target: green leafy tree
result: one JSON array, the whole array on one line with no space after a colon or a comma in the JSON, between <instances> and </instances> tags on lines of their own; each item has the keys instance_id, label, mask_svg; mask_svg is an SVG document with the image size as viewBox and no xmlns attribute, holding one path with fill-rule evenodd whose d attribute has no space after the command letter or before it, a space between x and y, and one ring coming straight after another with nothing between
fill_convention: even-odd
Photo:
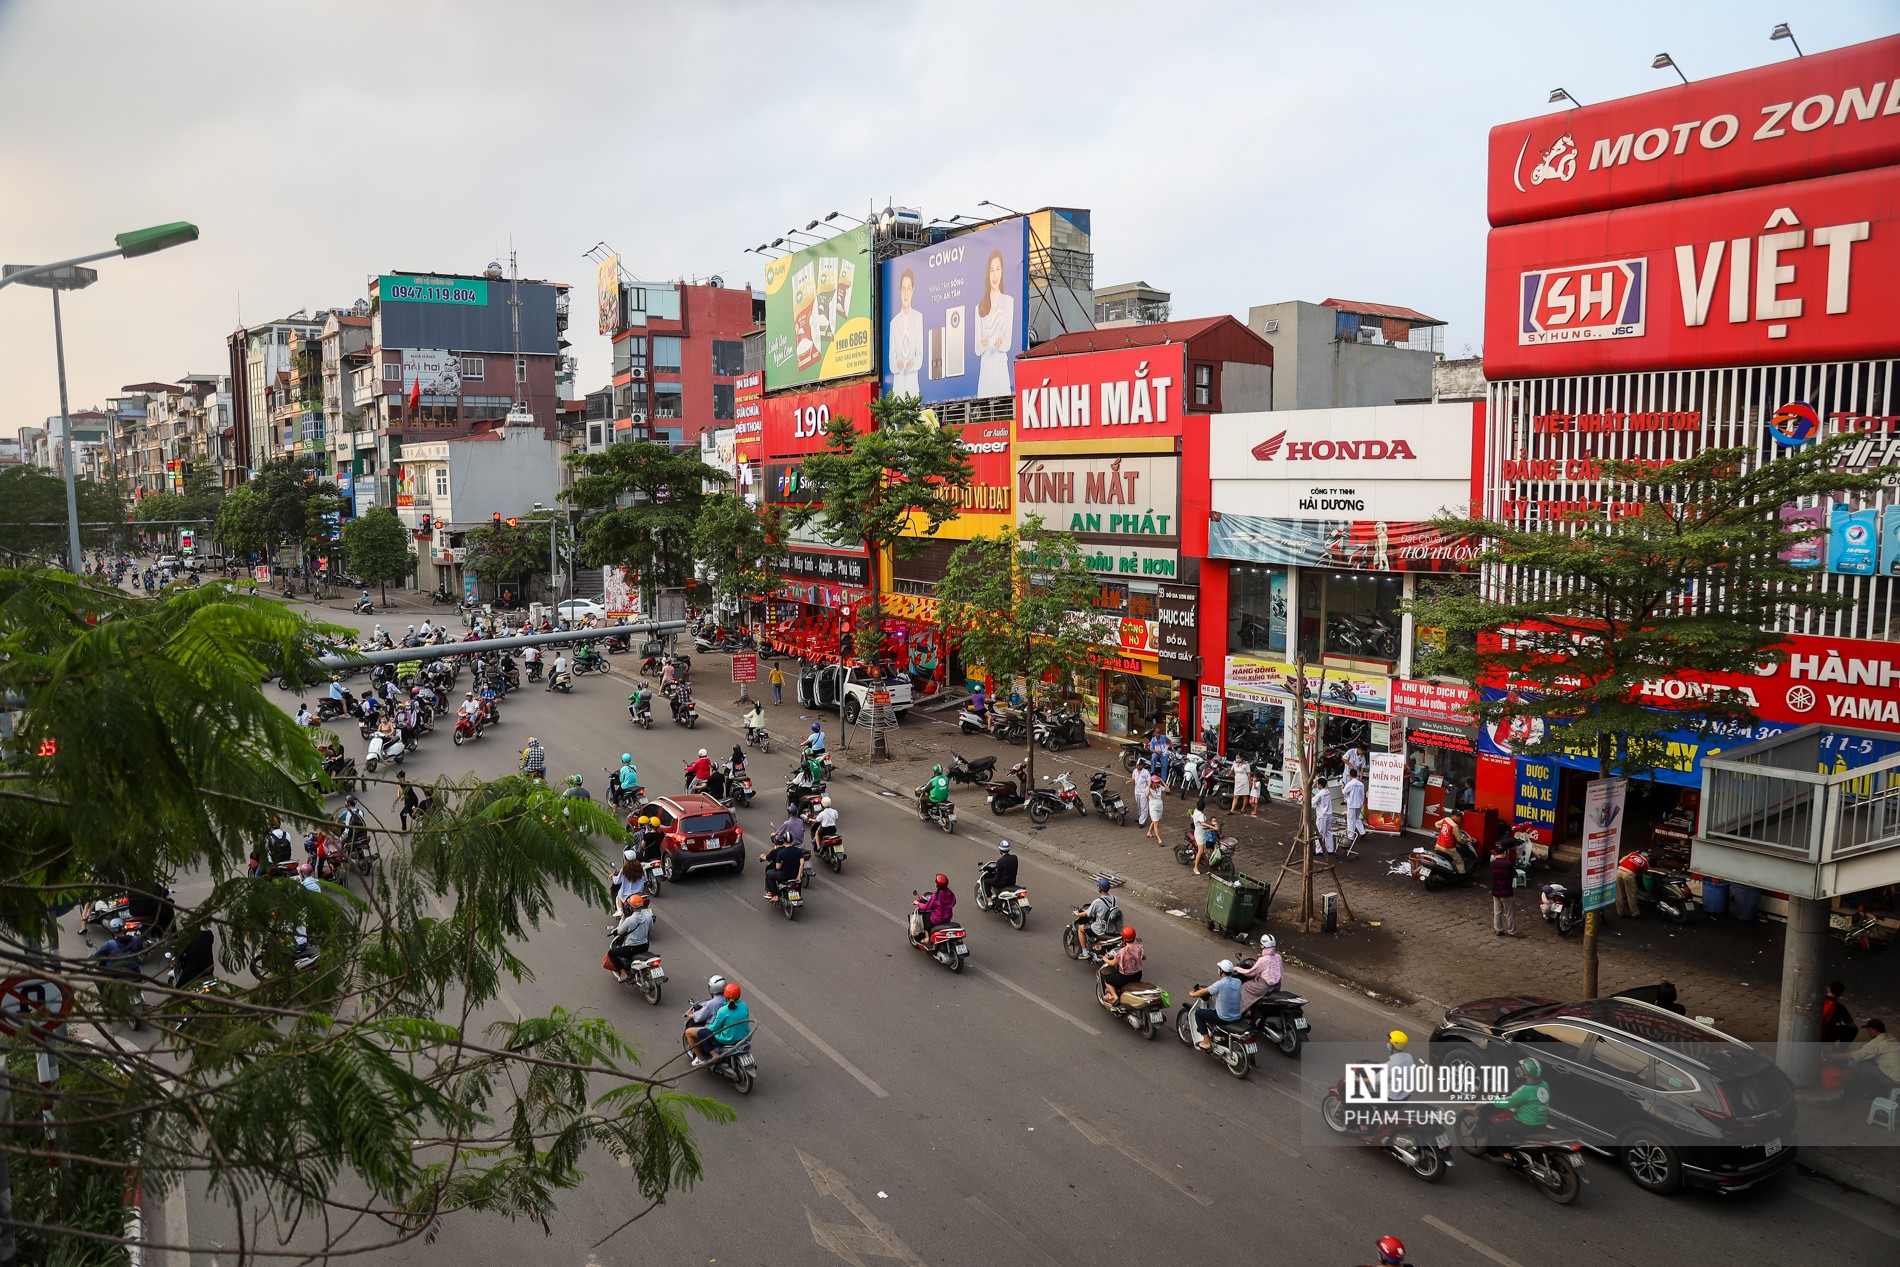
<instances>
[{"instance_id":1,"label":"green leafy tree","mask_svg":"<svg viewBox=\"0 0 1900 1267\"><path fill-rule=\"evenodd\" d=\"M213 538L232 556L242 558L267 554L272 546L271 535L264 522L264 501L247 483L231 490L222 500L212 531Z\"/></svg>"},{"instance_id":2,"label":"green leafy tree","mask_svg":"<svg viewBox=\"0 0 1900 1267\"><path fill-rule=\"evenodd\" d=\"M365 585L379 585L383 602L387 604L386 585L392 582L400 583L414 572L417 560L408 547L409 533L395 512L377 506L367 510L363 515L345 522L340 534L350 568Z\"/></svg>"},{"instance_id":3,"label":"green leafy tree","mask_svg":"<svg viewBox=\"0 0 1900 1267\"><path fill-rule=\"evenodd\" d=\"M718 489L730 482L726 475L690 454L677 453L664 444L636 440L613 445L600 452L577 454L570 460L580 474L563 497L589 514L581 521L582 552L592 566L621 566L639 581L643 611L652 613L659 589L686 586L694 580L693 533L709 497L708 488Z\"/></svg>"},{"instance_id":4,"label":"green leafy tree","mask_svg":"<svg viewBox=\"0 0 1900 1267\"><path fill-rule=\"evenodd\" d=\"M190 474L185 477L181 497L179 518L200 521L207 529L215 522L225 491L222 484L222 470L216 465L199 459Z\"/></svg>"},{"instance_id":5,"label":"green leafy tree","mask_svg":"<svg viewBox=\"0 0 1900 1267\"><path fill-rule=\"evenodd\" d=\"M880 398L871 404L872 425L861 432L850 417L836 417L829 422L825 451L806 458L800 470L805 488L817 494L813 504L786 509L784 519L794 528L810 527L832 544L869 550L871 591L854 632L858 659L869 662L876 658L883 644L879 560L888 552L904 558L920 554L943 523L960 514L959 492L969 486L972 470L968 451L961 445L958 428L942 426L924 415L917 397Z\"/></svg>"},{"instance_id":6,"label":"green leafy tree","mask_svg":"<svg viewBox=\"0 0 1900 1267\"><path fill-rule=\"evenodd\" d=\"M1439 594L1413 604L1415 623L1444 631L1443 644L1420 661L1420 672L1456 676L1488 688L1473 709L1482 723L1524 722L1542 737L1516 746L1524 754L1576 753L1595 761L1599 777L1642 774L1667 762L1665 731L1712 732L1756 721L1745 692L1713 688L1679 700L1643 697L1643 683L1688 674L1745 674L1782 661L1786 624L1809 614L1843 610L1852 600L1823 586L1822 570L1790 562L1792 551L1817 533L1781 518L1782 508L1873 491L1881 477L1834 469L1855 436L1843 436L1765 461L1745 448L1713 448L1658 469L1613 460L1601 463L1614 500L1636 510L1576 512L1562 524L1537 531L1502 522L1446 518L1436 525L1443 534L1482 541L1485 582L1478 590ZM1597 993L1597 921L1593 912L1586 924L1583 983L1586 998Z\"/></svg>"},{"instance_id":7,"label":"green leafy tree","mask_svg":"<svg viewBox=\"0 0 1900 1267\"><path fill-rule=\"evenodd\" d=\"M777 569L786 556L777 515L770 506L750 506L737 494L725 493L706 498L694 529L692 545L711 592L720 602L735 606L756 595L769 591L778 579Z\"/></svg>"},{"instance_id":8,"label":"green leafy tree","mask_svg":"<svg viewBox=\"0 0 1900 1267\"><path fill-rule=\"evenodd\" d=\"M992 536L980 536L956 547L935 590L939 623L955 641L965 664L979 664L1002 684L1021 677L1026 684L1025 709L1063 698L1078 673L1091 671L1107 633L1105 617L1096 617L1094 602L1100 584L1088 569L1085 553L1070 534L1046 529L1040 517L1033 516L1020 528L1006 528ZM1030 784L1035 783L1033 736L1024 739Z\"/></svg>"},{"instance_id":9,"label":"green leafy tree","mask_svg":"<svg viewBox=\"0 0 1900 1267\"><path fill-rule=\"evenodd\" d=\"M213 536L229 550L268 553L291 549L307 567L328 543L331 529L326 517L340 513L344 503L333 481L318 474L314 460L286 457L268 463L241 489L250 495L238 500L235 491L222 499Z\"/></svg>"},{"instance_id":10,"label":"green leafy tree","mask_svg":"<svg viewBox=\"0 0 1900 1267\"><path fill-rule=\"evenodd\" d=\"M42 562L68 567L68 521L63 476L39 467L19 466L0 471L0 558L17 565ZM127 509L121 490L114 484L80 478L75 485L82 548L89 550L105 550L124 538Z\"/></svg>"},{"instance_id":11,"label":"green leafy tree","mask_svg":"<svg viewBox=\"0 0 1900 1267\"><path fill-rule=\"evenodd\" d=\"M134 514L136 521L142 524L165 524L168 529L173 521L183 518L185 501L180 493L162 491L148 492L135 503Z\"/></svg>"},{"instance_id":12,"label":"green leafy tree","mask_svg":"<svg viewBox=\"0 0 1900 1267\"><path fill-rule=\"evenodd\" d=\"M541 511L511 522L491 523L468 531L464 538L468 553L465 565L481 581L496 585L506 582L518 582L549 571L550 518L559 512Z\"/></svg>"},{"instance_id":13,"label":"green leafy tree","mask_svg":"<svg viewBox=\"0 0 1900 1267\"><path fill-rule=\"evenodd\" d=\"M57 976L73 1001L64 1026L41 1040L24 1028L0 1038L12 1086L32 1085L42 1041L60 1055L60 1077L43 1093L0 1102L0 1157L10 1161L20 1262L101 1262L127 1239L122 1204L133 1173L149 1198L187 1186L228 1203L240 1226L236 1243L190 1247L242 1261L284 1238L322 1258L347 1234L356 1255L434 1235L456 1213L474 1210L551 1225L556 1195L583 1181L583 1163L615 1157L649 1206L701 1177L688 1114L727 1122L730 1109L667 1090L680 1058L649 1075L608 1020L561 1011L487 1023L509 985L527 977L515 948L553 913L559 892L602 903L595 838L626 839L615 816L521 777L438 782L434 810L403 833L377 824L377 859L365 875L310 891L293 881L249 879L246 861L277 817L297 832L332 820L312 742L256 684L281 675L300 689L325 676L305 648L343 633L219 584L144 601L51 572L0 570L0 691L23 704L0 778L0 828L8 847L0 882L0 975ZM148 895L179 879L189 897L164 945L177 952L211 934L215 982L203 989L144 983L150 1032L128 1043L137 994L58 924L57 912L107 886ZM315 967L294 972L288 930L303 927L321 953Z\"/></svg>"}]
</instances>

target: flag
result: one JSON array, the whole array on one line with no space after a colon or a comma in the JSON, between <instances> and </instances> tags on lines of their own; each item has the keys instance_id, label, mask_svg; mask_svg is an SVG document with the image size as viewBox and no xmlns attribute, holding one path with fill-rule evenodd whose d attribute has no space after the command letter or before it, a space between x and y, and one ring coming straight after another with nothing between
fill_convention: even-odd
<instances>
[{"instance_id":1,"label":"flag","mask_svg":"<svg viewBox=\"0 0 1900 1267\"><path fill-rule=\"evenodd\" d=\"M420 400L420 375L412 381L407 408L412 414L419 408Z\"/></svg>"}]
</instances>

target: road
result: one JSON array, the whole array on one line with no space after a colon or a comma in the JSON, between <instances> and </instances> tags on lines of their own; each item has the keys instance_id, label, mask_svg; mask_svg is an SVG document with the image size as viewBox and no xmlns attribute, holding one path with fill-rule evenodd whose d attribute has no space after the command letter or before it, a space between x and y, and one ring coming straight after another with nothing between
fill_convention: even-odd
<instances>
[{"instance_id":1,"label":"road","mask_svg":"<svg viewBox=\"0 0 1900 1267\"><path fill-rule=\"evenodd\" d=\"M655 1064L673 1056L686 995L716 970L742 983L760 1026L760 1082L747 1098L713 1075L686 1072L680 1089L733 1103L736 1123L698 1129L709 1179L600 1245L637 1207L637 1195L611 1159L598 1162L583 1187L562 1197L555 1232L478 1215L451 1221L436 1243L375 1255L377 1263L716 1264L1078 1264L1232 1260L1323 1265L1366 1262L1379 1235L1399 1235L1420 1264L1659 1264L1692 1248L1698 1262L1746 1262L1784 1254L1836 1266L1890 1264L1900 1255L1900 1212L1796 1172L1747 1197L1649 1197L1596 1157L1577 1205L1559 1208L1498 1167L1461 1156L1442 1183L1427 1186L1371 1150L1302 1145L1303 1090L1295 1063L1270 1052L1246 1083L1166 1035L1147 1043L1093 1003L1090 973L1063 956L1058 935L1067 910L1090 896L1084 877L1027 855L1021 872L1035 907L1024 932L973 908L969 882L996 842L926 830L907 805L844 778L835 785L850 857L842 877L823 872L795 923L764 909L756 861L743 876L703 873L664 890L653 943L672 976L662 1005L652 1008L599 969L605 913L571 898L521 952L535 977L510 990L509 1002L538 1012L556 1004L612 1016ZM682 756L730 751L735 732L707 719L691 734L661 718L650 733L629 726L624 706L630 657L609 677L588 677L566 698L528 687L504 705L504 724L479 743L456 750L440 732L407 765L413 775L513 772L517 750L532 733L548 747L550 776L581 772L598 796L602 768L630 750L653 791L676 789ZM908 947L902 928L911 892L940 870L953 877L973 949L970 970L956 976ZM1128 905L1149 949L1149 977L1179 996L1227 952L1196 923ZM1393 1025L1418 1026L1326 981L1295 976L1319 1038L1377 1041ZM230 1216L196 1195L153 1211L154 1233L223 1240ZM788 758L777 752L751 760L762 798L739 819L760 845L782 809L777 782ZM810 721L791 705L770 711L777 734L799 734ZM700 699L722 705L733 688L706 683ZM202 1252L191 1267L232 1260Z\"/></svg>"}]
</instances>

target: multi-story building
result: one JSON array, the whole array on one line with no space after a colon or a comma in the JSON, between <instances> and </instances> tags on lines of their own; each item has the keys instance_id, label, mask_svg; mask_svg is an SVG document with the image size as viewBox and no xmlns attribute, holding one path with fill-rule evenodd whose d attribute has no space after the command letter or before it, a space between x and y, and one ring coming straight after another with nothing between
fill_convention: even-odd
<instances>
[{"instance_id":1,"label":"multi-story building","mask_svg":"<svg viewBox=\"0 0 1900 1267\"><path fill-rule=\"evenodd\" d=\"M617 300L610 296L605 303L614 310L612 435L602 428L602 441L653 439L677 445L698 445L701 433L734 423L737 382L744 372L743 337L764 323L765 297L746 287L728 287L717 277L704 282L644 283L622 277Z\"/></svg>"},{"instance_id":2,"label":"multi-story building","mask_svg":"<svg viewBox=\"0 0 1900 1267\"><path fill-rule=\"evenodd\" d=\"M1095 288L1095 325L1098 329L1163 322L1171 318L1171 293L1153 287L1144 281Z\"/></svg>"},{"instance_id":3,"label":"multi-story building","mask_svg":"<svg viewBox=\"0 0 1900 1267\"><path fill-rule=\"evenodd\" d=\"M1441 353L1444 322L1408 308L1329 298L1318 304L1295 300L1250 307L1247 324L1275 347L1275 410L1324 409L1376 406L1433 399L1433 365Z\"/></svg>"},{"instance_id":4,"label":"multi-story building","mask_svg":"<svg viewBox=\"0 0 1900 1267\"><path fill-rule=\"evenodd\" d=\"M372 323L367 300L358 300L350 311L333 310L325 320L320 339L323 425L331 451L329 468L346 500L346 515L354 514L354 490L359 454L373 468L377 437L367 411L356 402L353 382L358 370L369 363Z\"/></svg>"},{"instance_id":5,"label":"multi-story building","mask_svg":"<svg viewBox=\"0 0 1900 1267\"><path fill-rule=\"evenodd\" d=\"M322 320L301 309L282 319L236 330L227 337L233 420L233 483L245 483L256 470L287 453L281 415L274 417L273 397L290 368L293 336L316 336L321 332Z\"/></svg>"},{"instance_id":6,"label":"multi-story building","mask_svg":"<svg viewBox=\"0 0 1900 1267\"><path fill-rule=\"evenodd\" d=\"M419 586L461 594L464 587L463 533L496 520L520 517L539 507L552 507L568 479L565 459L570 447L533 421L511 424L491 420L478 423L471 430L440 439L411 439L405 443L395 487L395 512L413 531Z\"/></svg>"}]
</instances>

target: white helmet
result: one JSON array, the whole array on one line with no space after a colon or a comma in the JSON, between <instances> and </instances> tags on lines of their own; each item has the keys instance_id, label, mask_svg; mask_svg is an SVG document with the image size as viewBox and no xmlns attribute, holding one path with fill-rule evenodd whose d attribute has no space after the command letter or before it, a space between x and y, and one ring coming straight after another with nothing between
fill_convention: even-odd
<instances>
[{"instance_id":1,"label":"white helmet","mask_svg":"<svg viewBox=\"0 0 1900 1267\"><path fill-rule=\"evenodd\" d=\"M721 975L716 974L708 979L708 988L716 994L722 991L727 983L725 978Z\"/></svg>"},{"instance_id":2,"label":"white helmet","mask_svg":"<svg viewBox=\"0 0 1900 1267\"><path fill-rule=\"evenodd\" d=\"M1262 934L1259 940L1260 947L1263 951L1276 949L1277 944L1275 937L1271 934Z\"/></svg>"},{"instance_id":3,"label":"white helmet","mask_svg":"<svg viewBox=\"0 0 1900 1267\"><path fill-rule=\"evenodd\" d=\"M698 756L705 757L709 754L705 748L698 749Z\"/></svg>"},{"instance_id":4,"label":"white helmet","mask_svg":"<svg viewBox=\"0 0 1900 1267\"><path fill-rule=\"evenodd\" d=\"M1223 959L1217 965L1219 971L1223 974L1232 974L1235 970L1235 965L1231 960Z\"/></svg>"},{"instance_id":5,"label":"white helmet","mask_svg":"<svg viewBox=\"0 0 1900 1267\"><path fill-rule=\"evenodd\" d=\"M832 800L828 795L821 798L821 807L826 808L830 808L832 805Z\"/></svg>"},{"instance_id":6,"label":"white helmet","mask_svg":"<svg viewBox=\"0 0 1900 1267\"><path fill-rule=\"evenodd\" d=\"M623 851L623 856L626 861L637 861L637 855L635 850L628 848Z\"/></svg>"}]
</instances>

